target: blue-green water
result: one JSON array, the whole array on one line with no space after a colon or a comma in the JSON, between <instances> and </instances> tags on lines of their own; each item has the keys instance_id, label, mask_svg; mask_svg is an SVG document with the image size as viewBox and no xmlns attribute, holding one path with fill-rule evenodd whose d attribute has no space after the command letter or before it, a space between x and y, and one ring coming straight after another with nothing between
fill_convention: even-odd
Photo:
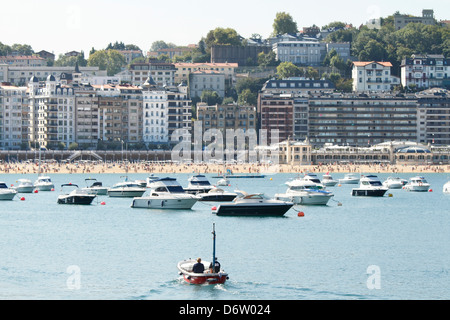
<instances>
[{"instance_id":1,"label":"blue-green water","mask_svg":"<svg viewBox=\"0 0 450 320\"><path fill-rule=\"evenodd\" d=\"M84 179L90 175L72 175L54 174L52 178L57 191L18 195L13 201L0 201L0 299L164 299L249 300L348 299L450 299L450 253L450 195L442 194L442 186L450 177L446 174L425 174L434 192L418 193L408 192L401 189L388 191L394 196L379 198L352 197L350 193L352 185L329 187L336 195L328 206L303 206L292 209L283 217L217 217L211 213L212 203L198 203L189 211L162 211L130 208L131 199L102 196L91 206L57 205L60 184L71 182L84 186ZM217 238L216 251L220 262L231 278L224 285L206 286L188 285L181 280L176 267L178 261L199 256L210 261L212 254L212 222L216 225ZM294 174L277 174L261 179L232 179L230 190L239 189L251 192L263 192L270 196L287 189L284 184ZM121 180L120 175L91 175L109 186ZM36 175L1 175L0 180L13 185L18 178L36 179ZM188 173L174 175L183 186L187 186ZM145 174L132 174L130 179L146 179ZM333 174L334 179L342 178L344 174ZM389 174L378 174L382 181ZM304 212L304 217L298 217L297 210ZM415 174L402 174L403 179Z\"/></svg>"}]
</instances>

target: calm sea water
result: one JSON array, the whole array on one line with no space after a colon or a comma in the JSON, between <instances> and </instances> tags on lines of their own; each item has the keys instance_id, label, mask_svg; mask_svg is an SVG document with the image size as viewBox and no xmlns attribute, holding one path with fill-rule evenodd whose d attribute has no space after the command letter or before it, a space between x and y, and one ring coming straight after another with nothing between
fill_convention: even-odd
<instances>
[{"instance_id":1,"label":"calm sea water","mask_svg":"<svg viewBox=\"0 0 450 320\"><path fill-rule=\"evenodd\" d=\"M442 194L442 186L450 177L446 174L425 174L434 192L414 193L403 190L390 190L392 197L375 198L353 197L349 194L353 185L329 187L336 195L328 206L299 206L291 210L283 217L217 217L211 213L212 203L198 203L189 211L162 211L130 208L131 199L102 196L91 206L57 205L60 184L71 182L84 186L84 178L93 177L109 186L121 180L120 175L71 175L53 174L56 191L21 195L14 200L0 202L0 299L164 299L248 300L347 299L450 299L450 253L450 195ZM216 249L218 258L230 278L225 285L197 286L184 283L180 278L176 265L181 259L201 257L209 261L212 256L212 239L211 232L213 222L216 226L217 238ZM275 174L262 179L232 179L229 190L240 189L252 192L263 192L271 196L286 189L285 183L294 174ZM37 175L0 175L1 180L13 185L16 179L26 177L34 181ZM183 186L187 186L188 173L174 175ZM130 179L146 179L145 174L132 174ZM389 174L378 174L382 181ZM333 178L342 178L344 174L334 174ZM402 178L409 178L414 174L403 174ZM298 216L298 211L305 212L303 217Z\"/></svg>"}]
</instances>

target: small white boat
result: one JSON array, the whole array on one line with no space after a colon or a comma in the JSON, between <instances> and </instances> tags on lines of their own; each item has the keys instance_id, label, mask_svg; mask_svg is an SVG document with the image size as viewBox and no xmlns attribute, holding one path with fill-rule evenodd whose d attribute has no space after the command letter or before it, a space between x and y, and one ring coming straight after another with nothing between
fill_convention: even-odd
<instances>
[{"instance_id":1,"label":"small white boat","mask_svg":"<svg viewBox=\"0 0 450 320\"><path fill-rule=\"evenodd\" d=\"M363 196L378 197L382 197L387 192L388 188L383 186L381 182L376 175L369 175L367 176L363 176L360 180L360 184L359 188L353 188L352 191L352 196Z\"/></svg>"},{"instance_id":2,"label":"small white boat","mask_svg":"<svg viewBox=\"0 0 450 320\"><path fill-rule=\"evenodd\" d=\"M443 193L450 193L450 181L448 181L448 182L444 184L443 189Z\"/></svg>"},{"instance_id":3,"label":"small white boat","mask_svg":"<svg viewBox=\"0 0 450 320\"><path fill-rule=\"evenodd\" d=\"M34 184L35 189L39 190L40 191L50 191L54 190L54 185L50 177L46 176L38 176L38 177Z\"/></svg>"},{"instance_id":4,"label":"small white boat","mask_svg":"<svg viewBox=\"0 0 450 320\"><path fill-rule=\"evenodd\" d=\"M302 178L301 179L305 180L310 181L316 184L317 189L325 189L325 187L320 180L316 174L312 173L308 173Z\"/></svg>"},{"instance_id":5,"label":"small white boat","mask_svg":"<svg viewBox=\"0 0 450 320\"><path fill-rule=\"evenodd\" d=\"M331 186L335 186L338 182L337 180L333 179L331 175L329 174L324 174L322 178L322 184L326 187Z\"/></svg>"},{"instance_id":6,"label":"small white boat","mask_svg":"<svg viewBox=\"0 0 450 320\"><path fill-rule=\"evenodd\" d=\"M100 195L107 195L108 189L109 188L104 186L103 187L102 182L100 182L95 179L91 178L89 178L85 179L86 183L90 182L88 181L93 181L93 183L82 189L91 194Z\"/></svg>"},{"instance_id":7,"label":"small white boat","mask_svg":"<svg viewBox=\"0 0 450 320\"><path fill-rule=\"evenodd\" d=\"M275 194L274 198L277 200L289 201L295 204L310 205L326 205L328 202L334 195L332 192L326 191L317 187L316 183L309 180L298 179L291 181L287 182L288 188L284 194Z\"/></svg>"},{"instance_id":8,"label":"small white boat","mask_svg":"<svg viewBox=\"0 0 450 320\"><path fill-rule=\"evenodd\" d=\"M188 180L189 183L187 188L184 188L185 192L193 194L204 193L209 192L212 188L213 190L214 186L210 184L210 183L207 178L203 175L198 174L200 175L191 176Z\"/></svg>"},{"instance_id":9,"label":"small white boat","mask_svg":"<svg viewBox=\"0 0 450 320\"><path fill-rule=\"evenodd\" d=\"M209 191L210 192L197 194L199 201L213 201L218 202L229 201L233 201L238 195L237 193L229 192L219 188L214 188Z\"/></svg>"},{"instance_id":10,"label":"small white boat","mask_svg":"<svg viewBox=\"0 0 450 320\"><path fill-rule=\"evenodd\" d=\"M62 194L59 195L57 199L57 203L60 204L65 204L86 205L90 205L95 198L96 198L96 194L89 193L85 190L79 188L78 185L69 183L70 184L65 184L61 185ZM76 188L74 189L68 193L67 192L63 192L64 188L64 187Z\"/></svg>"},{"instance_id":11,"label":"small white boat","mask_svg":"<svg viewBox=\"0 0 450 320\"><path fill-rule=\"evenodd\" d=\"M225 177L217 181L216 185L219 186L229 186L230 184L230 180Z\"/></svg>"},{"instance_id":12,"label":"small white boat","mask_svg":"<svg viewBox=\"0 0 450 320\"><path fill-rule=\"evenodd\" d=\"M153 181L153 183L148 196L144 196L134 197L131 206L133 208L162 209L191 209L198 200L198 198L194 195L186 193L179 183L177 182L175 178L164 178Z\"/></svg>"},{"instance_id":13,"label":"small white boat","mask_svg":"<svg viewBox=\"0 0 450 320\"><path fill-rule=\"evenodd\" d=\"M26 179L18 179L17 182L18 184L12 188L14 189L19 193L32 193L35 187L31 181L32 180Z\"/></svg>"},{"instance_id":14,"label":"small white boat","mask_svg":"<svg viewBox=\"0 0 450 320\"><path fill-rule=\"evenodd\" d=\"M409 181L404 187L405 190L410 191L422 192L426 192L430 189L430 185L424 177L420 176L415 176L417 177L411 177Z\"/></svg>"},{"instance_id":15,"label":"small white boat","mask_svg":"<svg viewBox=\"0 0 450 320\"><path fill-rule=\"evenodd\" d=\"M130 182L124 181L126 182L121 182L116 184L112 187L108 189L107 193L109 197L139 197L143 195L146 191L146 188L142 187L141 185L134 182Z\"/></svg>"},{"instance_id":16,"label":"small white boat","mask_svg":"<svg viewBox=\"0 0 450 320\"><path fill-rule=\"evenodd\" d=\"M0 182L0 200L13 200L13 199L17 193L18 192L14 189L8 187L5 182Z\"/></svg>"},{"instance_id":17,"label":"small white boat","mask_svg":"<svg viewBox=\"0 0 450 320\"><path fill-rule=\"evenodd\" d=\"M400 189L403 187L404 183L404 179L402 179L398 177L389 177L383 182L383 186L387 187L389 189Z\"/></svg>"},{"instance_id":18,"label":"small white boat","mask_svg":"<svg viewBox=\"0 0 450 320\"><path fill-rule=\"evenodd\" d=\"M342 184L358 184L360 181L360 177L359 175L350 173L351 174L346 174L343 179L339 179L339 183Z\"/></svg>"}]
</instances>

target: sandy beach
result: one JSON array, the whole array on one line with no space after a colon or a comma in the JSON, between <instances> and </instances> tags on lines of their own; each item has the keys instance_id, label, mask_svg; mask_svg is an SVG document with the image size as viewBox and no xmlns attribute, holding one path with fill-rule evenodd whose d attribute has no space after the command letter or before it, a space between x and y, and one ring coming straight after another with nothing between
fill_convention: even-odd
<instances>
[{"instance_id":1,"label":"sandy beach","mask_svg":"<svg viewBox=\"0 0 450 320\"><path fill-rule=\"evenodd\" d=\"M374 164L361 165L357 164L309 165L273 165L247 164L237 164L224 166L217 164L183 164L163 163L159 164L139 163L132 163L127 165L121 162L109 163L47 163L41 164L41 172L44 174L78 174L82 173L89 174L116 173L137 173L141 174L162 173L213 173L222 175L229 170L235 174L241 173L250 174L261 174L268 175L278 173L305 173L309 172L320 173L348 173L352 172L364 174L373 173L390 173L394 174L407 173L450 173L450 165L404 165ZM5 174L38 174L39 170L39 163L27 163L4 163L0 164L0 173Z\"/></svg>"}]
</instances>

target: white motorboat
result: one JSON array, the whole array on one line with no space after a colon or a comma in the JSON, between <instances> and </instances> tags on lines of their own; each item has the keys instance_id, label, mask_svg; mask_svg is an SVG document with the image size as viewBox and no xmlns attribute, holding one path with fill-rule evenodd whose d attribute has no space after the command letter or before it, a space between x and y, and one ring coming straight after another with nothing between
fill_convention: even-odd
<instances>
[{"instance_id":1,"label":"white motorboat","mask_svg":"<svg viewBox=\"0 0 450 320\"><path fill-rule=\"evenodd\" d=\"M232 202L222 203L212 212L219 216L282 216L294 205L293 203L280 200L266 198L263 194L248 194L242 197L236 197Z\"/></svg>"},{"instance_id":2,"label":"white motorboat","mask_svg":"<svg viewBox=\"0 0 450 320\"><path fill-rule=\"evenodd\" d=\"M32 180L26 179L18 179L17 182L18 184L12 188L14 189L19 193L32 193L35 187L31 181Z\"/></svg>"},{"instance_id":3,"label":"white motorboat","mask_svg":"<svg viewBox=\"0 0 450 320\"><path fill-rule=\"evenodd\" d=\"M89 193L85 190L79 188L78 185L69 183L70 184L65 184L61 185L61 187L62 193L58 196L57 201L58 204L65 204L86 205L90 205L95 198L96 198L96 194ZM67 192L63 192L64 188L64 187L76 188L74 189L68 193Z\"/></svg>"},{"instance_id":4,"label":"white motorboat","mask_svg":"<svg viewBox=\"0 0 450 320\"><path fill-rule=\"evenodd\" d=\"M316 184L316 188L319 189L325 189L325 187L320 180L316 174L312 173L308 173L301 179L305 180L310 181Z\"/></svg>"},{"instance_id":5,"label":"white motorboat","mask_svg":"<svg viewBox=\"0 0 450 320\"><path fill-rule=\"evenodd\" d=\"M424 177L420 176L415 176L417 177L411 177L409 181L404 187L405 190L409 191L426 192L430 189L430 185Z\"/></svg>"},{"instance_id":6,"label":"white motorboat","mask_svg":"<svg viewBox=\"0 0 450 320\"><path fill-rule=\"evenodd\" d=\"M204 193L209 192L212 188L213 190L214 186L210 184L210 183L207 178L203 175L198 174L200 175L191 176L188 180L189 183L187 188L184 188L185 192L193 194Z\"/></svg>"},{"instance_id":7,"label":"white motorboat","mask_svg":"<svg viewBox=\"0 0 450 320\"><path fill-rule=\"evenodd\" d=\"M448 181L448 182L444 184L443 189L443 193L450 193L450 181Z\"/></svg>"},{"instance_id":8,"label":"white motorboat","mask_svg":"<svg viewBox=\"0 0 450 320\"><path fill-rule=\"evenodd\" d=\"M383 182L383 186L387 187L389 189L400 189L403 187L404 183L404 179L402 179L398 177L389 177Z\"/></svg>"},{"instance_id":9,"label":"white motorboat","mask_svg":"<svg viewBox=\"0 0 450 320\"><path fill-rule=\"evenodd\" d=\"M9 188L5 182L0 182L0 200L13 200L13 199L17 193L17 192L15 189Z\"/></svg>"},{"instance_id":10,"label":"white motorboat","mask_svg":"<svg viewBox=\"0 0 450 320\"><path fill-rule=\"evenodd\" d=\"M230 184L230 180L227 178L225 177L217 181L216 185L219 186L229 186Z\"/></svg>"},{"instance_id":11,"label":"white motorboat","mask_svg":"<svg viewBox=\"0 0 450 320\"><path fill-rule=\"evenodd\" d=\"M209 191L209 192L205 193L201 193L197 195L199 197L199 201L213 201L218 202L229 201L233 201L238 195L237 193L229 192L219 188L214 188Z\"/></svg>"},{"instance_id":12,"label":"white motorboat","mask_svg":"<svg viewBox=\"0 0 450 320\"><path fill-rule=\"evenodd\" d=\"M334 195L332 192L326 191L317 187L316 183L309 180L298 179L291 181L287 182L288 188L284 194L275 194L274 198L278 200L289 201L295 204L310 205L326 205L328 202Z\"/></svg>"},{"instance_id":13,"label":"white motorboat","mask_svg":"<svg viewBox=\"0 0 450 320\"><path fill-rule=\"evenodd\" d=\"M191 209L198 200L198 198L194 195L186 193L179 183L177 182L175 178L161 178L152 182L152 186L147 196L134 197L131 206L133 208L163 209Z\"/></svg>"},{"instance_id":14,"label":"white motorboat","mask_svg":"<svg viewBox=\"0 0 450 320\"><path fill-rule=\"evenodd\" d=\"M339 179L339 183L342 184L358 184L360 181L360 176L356 174L348 173L350 174L346 174L343 179Z\"/></svg>"},{"instance_id":15,"label":"white motorboat","mask_svg":"<svg viewBox=\"0 0 450 320\"><path fill-rule=\"evenodd\" d=\"M120 182L116 184L112 187L108 189L107 193L109 197L139 197L143 195L146 191L146 188L135 182L123 181L125 182Z\"/></svg>"},{"instance_id":16,"label":"white motorboat","mask_svg":"<svg viewBox=\"0 0 450 320\"><path fill-rule=\"evenodd\" d=\"M108 187L103 186L102 182L100 182L95 179L91 178L84 179L88 185L87 187L81 189L84 190L88 193L98 195L107 195L108 189ZM90 185L89 186L89 181L93 181L94 182Z\"/></svg>"},{"instance_id":17,"label":"white motorboat","mask_svg":"<svg viewBox=\"0 0 450 320\"><path fill-rule=\"evenodd\" d=\"M34 186L36 190L41 191L53 191L54 189L54 185L50 177L46 176L38 176L37 180L34 182Z\"/></svg>"},{"instance_id":18,"label":"white motorboat","mask_svg":"<svg viewBox=\"0 0 450 320\"><path fill-rule=\"evenodd\" d=\"M377 176L373 175L370 175L366 176L362 176L360 179L360 186L357 188L353 188L352 191L352 196L361 196L382 197L387 192L388 188L383 186L381 182Z\"/></svg>"},{"instance_id":19,"label":"white motorboat","mask_svg":"<svg viewBox=\"0 0 450 320\"><path fill-rule=\"evenodd\" d=\"M333 179L331 175L329 174L324 174L322 178L322 184L326 187L331 186L335 186L338 182L337 180Z\"/></svg>"}]
</instances>

